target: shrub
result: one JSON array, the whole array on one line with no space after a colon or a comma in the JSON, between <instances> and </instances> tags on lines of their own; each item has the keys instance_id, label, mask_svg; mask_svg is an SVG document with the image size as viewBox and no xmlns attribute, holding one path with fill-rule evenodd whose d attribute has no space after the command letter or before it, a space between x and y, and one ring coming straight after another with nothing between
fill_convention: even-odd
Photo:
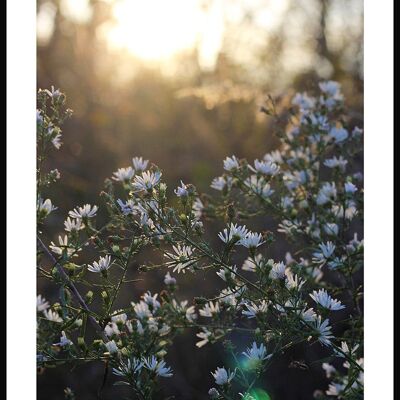
<instances>
[{"instance_id":1,"label":"shrub","mask_svg":"<svg viewBox=\"0 0 400 400\"><path fill-rule=\"evenodd\" d=\"M363 241L359 238L363 208L362 175L352 165L355 154L362 149L362 130L348 125L339 84L330 81L319 83L319 92L314 96L304 93L294 96L291 109L279 113L272 97L261 110L276 119L282 147L252 162L232 156L223 161L224 173L210 183L217 196L198 194L194 185L181 181L170 200L160 169L140 157L134 157L131 166L118 169L105 183L102 206L107 212L107 223L100 228L96 226L97 206L88 204L78 206L69 212L65 222L65 235L47 245L41 238L41 230L49 214L56 210L50 199L42 199L43 191L61 176L57 170L44 173L47 153L61 147L61 124L72 112L65 108L66 96L58 90L39 90L37 118L38 146L37 211L38 233L38 273L59 287L59 302L51 305L41 294L37 299L38 325L38 366L43 367L65 363L74 364L97 360L106 361L118 379L115 385L127 385L136 399L159 398L159 382L172 376L173 372L164 359L175 337L185 331L195 329L198 349L221 341L236 362L232 369L222 366L211 372L216 384L208 392L211 399L260 399L258 384L278 358L295 345L321 346L325 355L320 364L331 382L325 391L315 390L315 398L359 399L363 397L363 340L362 287L355 284L354 275L363 271ZM141 271L159 268L165 271L165 289L160 293L147 292L120 310L114 306L135 256L147 248L152 248L164 258L160 265L147 264L139 266ZM184 301L179 295L179 274L194 274L216 272L226 287L211 298L203 296ZM274 260L268 256L269 246L282 234L288 251L284 260ZM248 225L272 216L277 224L276 232L268 231L256 232ZM252 338L246 348L238 348L232 339L231 332L244 332ZM226 225L218 234L219 246L207 239L209 227L216 226L220 220ZM89 247L97 251L98 257L88 264L79 261L80 252ZM52 261L52 268L44 268L44 259ZM69 387L65 396L74 397Z\"/></svg>"}]
</instances>

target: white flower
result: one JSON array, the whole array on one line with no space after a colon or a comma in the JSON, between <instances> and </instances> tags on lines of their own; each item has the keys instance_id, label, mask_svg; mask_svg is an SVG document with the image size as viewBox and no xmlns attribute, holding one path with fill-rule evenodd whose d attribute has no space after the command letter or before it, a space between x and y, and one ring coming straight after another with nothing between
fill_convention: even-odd
<instances>
[{"instance_id":1,"label":"white flower","mask_svg":"<svg viewBox=\"0 0 400 400\"><path fill-rule=\"evenodd\" d=\"M286 278L286 286L289 290L293 289L297 289L298 290L304 285L305 281L301 279L299 279L297 275L293 274L289 268L285 270Z\"/></svg>"},{"instance_id":2,"label":"white flower","mask_svg":"<svg viewBox=\"0 0 400 400\"><path fill-rule=\"evenodd\" d=\"M237 301L236 297L240 296L240 291L235 288L235 289L226 288L221 291L221 292L219 296L219 302L229 306L235 306L237 305Z\"/></svg>"},{"instance_id":3,"label":"white flower","mask_svg":"<svg viewBox=\"0 0 400 400\"><path fill-rule=\"evenodd\" d=\"M60 338L60 341L61 342L53 344L56 346L60 346L63 347L68 345L72 345L73 343L72 341L67 338L65 333L66 332L62 331L62 334Z\"/></svg>"},{"instance_id":4,"label":"white flower","mask_svg":"<svg viewBox=\"0 0 400 400\"><path fill-rule=\"evenodd\" d=\"M108 270L111 266L112 264L110 255L106 255L105 257L100 257L98 262L94 261L92 265L88 265L88 269L89 271L97 273Z\"/></svg>"},{"instance_id":5,"label":"white flower","mask_svg":"<svg viewBox=\"0 0 400 400\"><path fill-rule=\"evenodd\" d=\"M212 317L220 312L220 310L218 302L214 302L216 303L214 305L212 301L210 301L201 309L199 311L201 316L206 317Z\"/></svg>"},{"instance_id":6,"label":"white flower","mask_svg":"<svg viewBox=\"0 0 400 400\"><path fill-rule=\"evenodd\" d=\"M352 220L358 213L358 211L354 202L353 201L349 201L347 205L349 206L345 209L345 218L349 220Z\"/></svg>"},{"instance_id":7,"label":"white flower","mask_svg":"<svg viewBox=\"0 0 400 400\"><path fill-rule=\"evenodd\" d=\"M114 175L112 178L113 180L123 182L128 182L131 180L135 173L133 169L130 166L126 168L120 168L115 172L112 174Z\"/></svg>"},{"instance_id":8,"label":"white flower","mask_svg":"<svg viewBox=\"0 0 400 400\"><path fill-rule=\"evenodd\" d=\"M46 299L39 294L37 297L37 311L40 312L47 310L50 306L48 301L46 301Z\"/></svg>"},{"instance_id":9,"label":"white flower","mask_svg":"<svg viewBox=\"0 0 400 400\"><path fill-rule=\"evenodd\" d=\"M83 224L81 219L72 219L69 217L66 218L68 219L64 221L65 231L70 232L76 232L84 228L84 224Z\"/></svg>"},{"instance_id":10,"label":"white flower","mask_svg":"<svg viewBox=\"0 0 400 400\"><path fill-rule=\"evenodd\" d=\"M339 258L340 257L336 257L332 260L327 263L327 267L328 266L330 270L331 269L333 270L338 268L338 267L342 266L345 259L344 255L343 257Z\"/></svg>"},{"instance_id":11,"label":"white flower","mask_svg":"<svg viewBox=\"0 0 400 400\"><path fill-rule=\"evenodd\" d=\"M334 354L335 352L336 356L341 357L343 358L344 356L342 353L346 354L354 358L356 350L359 348L359 344L357 344L352 348L349 347L347 343L348 342L342 341L341 344L341 348L342 352L338 351L335 348L334 350Z\"/></svg>"},{"instance_id":12,"label":"white flower","mask_svg":"<svg viewBox=\"0 0 400 400\"><path fill-rule=\"evenodd\" d=\"M195 312L195 307L193 306L191 306L187 308L185 312L185 317L189 322L193 322L197 317L197 314Z\"/></svg>"},{"instance_id":13,"label":"white flower","mask_svg":"<svg viewBox=\"0 0 400 400\"><path fill-rule=\"evenodd\" d=\"M254 258L248 257L244 262L242 266L242 270L248 271L251 272L255 272L256 270L256 268L262 259L262 255L261 254L257 254Z\"/></svg>"},{"instance_id":14,"label":"white flower","mask_svg":"<svg viewBox=\"0 0 400 400\"><path fill-rule=\"evenodd\" d=\"M44 90L50 98L56 99L61 95L61 91L59 89L55 89L53 85L51 87L51 91L47 89Z\"/></svg>"},{"instance_id":15,"label":"white flower","mask_svg":"<svg viewBox=\"0 0 400 400\"><path fill-rule=\"evenodd\" d=\"M223 161L224 169L227 171L231 171L231 170L239 168L239 162L237 158L233 155L232 157L225 157L227 158Z\"/></svg>"},{"instance_id":16,"label":"white flower","mask_svg":"<svg viewBox=\"0 0 400 400\"><path fill-rule=\"evenodd\" d=\"M319 191L316 201L318 205L323 205L330 201L331 200L336 198L337 193L335 184L333 181L332 183L326 182Z\"/></svg>"},{"instance_id":17,"label":"white flower","mask_svg":"<svg viewBox=\"0 0 400 400\"><path fill-rule=\"evenodd\" d=\"M265 183L265 179L256 175L251 175L249 179L248 177L244 182L244 184L254 192L264 198L267 198L271 196L274 192L270 185L271 184Z\"/></svg>"},{"instance_id":18,"label":"white flower","mask_svg":"<svg viewBox=\"0 0 400 400\"><path fill-rule=\"evenodd\" d=\"M132 358L132 362L129 358L126 363L127 364L123 363L118 369L114 368L113 369L113 374L123 377L127 376L134 374L138 372L142 369L143 365L143 362L136 358Z\"/></svg>"},{"instance_id":19,"label":"white flower","mask_svg":"<svg viewBox=\"0 0 400 400\"><path fill-rule=\"evenodd\" d=\"M260 344L260 347L258 347L256 342L255 341L252 343L252 347L246 349L246 351L242 353L248 360L248 367L252 369L254 369L260 366L261 362L268 359L272 357L272 355L268 355L265 347L264 344Z\"/></svg>"},{"instance_id":20,"label":"white flower","mask_svg":"<svg viewBox=\"0 0 400 400\"><path fill-rule=\"evenodd\" d=\"M246 226L239 226L236 224L231 223L229 227L229 233L227 228L224 229L222 233L221 231L218 235L218 237L225 243L227 243L233 240L235 240L236 244L242 239L246 237L246 236L249 232Z\"/></svg>"},{"instance_id":21,"label":"white flower","mask_svg":"<svg viewBox=\"0 0 400 400\"><path fill-rule=\"evenodd\" d=\"M213 387L209 389L208 394L209 395L211 399L217 399L219 397L219 393L217 389Z\"/></svg>"},{"instance_id":22,"label":"white flower","mask_svg":"<svg viewBox=\"0 0 400 400\"><path fill-rule=\"evenodd\" d=\"M203 347L205 345L209 342L209 337L211 336L211 332L207 330L208 329L204 327L202 328L203 332L196 333L197 338L203 339L196 343L196 346L199 348Z\"/></svg>"},{"instance_id":23,"label":"white flower","mask_svg":"<svg viewBox=\"0 0 400 400\"><path fill-rule=\"evenodd\" d=\"M181 246L179 243L177 246L173 246L174 253L170 252L165 252L165 254L168 258L172 260L166 263L168 267L174 266L173 272L177 271L178 273L182 272L185 273L187 269L193 270L193 265L195 261L195 257L192 257L194 250L191 246Z\"/></svg>"},{"instance_id":24,"label":"white flower","mask_svg":"<svg viewBox=\"0 0 400 400\"><path fill-rule=\"evenodd\" d=\"M132 187L133 185L134 190L139 192L142 191L151 191L159 182L162 174L158 171L154 172L149 171L145 171L139 176L135 176L134 181Z\"/></svg>"},{"instance_id":25,"label":"white flower","mask_svg":"<svg viewBox=\"0 0 400 400\"><path fill-rule=\"evenodd\" d=\"M323 243L319 244L320 252L317 252L313 253L313 257L314 256L316 261L319 262L324 261L330 258L333 254L335 250L336 246L330 241L329 241L325 244Z\"/></svg>"},{"instance_id":26,"label":"white flower","mask_svg":"<svg viewBox=\"0 0 400 400\"><path fill-rule=\"evenodd\" d=\"M149 161L147 160L145 160L141 157L135 157L131 159L136 173L144 171L147 167Z\"/></svg>"},{"instance_id":27,"label":"white flower","mask_svg":"<svg viewBox=\"0 0 400 400\"><path fill-rule=\"evenodd\" d=\"M211 184L211 188L221 191L224 190L225 186L229 185L228 184L228 181L223 178L225 177L218 177L214 178Z\"/></svg>"},{"instance_id":28,"label":"white flower","mask_svg":"<svg viewBox=\"0 0 400 400\"><path fill-rule=\"evenodd\" d=\"M333 81L325 81L319 83L319 86L322 92L325 93L330 96L335 97L339 95L340 93L340 89L341 85L337 82Z\"/></svg>"},{"instance_id":29,"label":"white flower","mask_svg":"<svg viewBox=\"0 0 400 400\"><path fill-rule=\"evenodd\" d=\"M251 248L254 249L266 242L261 239L263 239L262 234L249 232L246 236L246 237L240 240L238 244L239 244L247 248Z\"/></svg>"},{"instance_id":30,"label":"white flower","mask_svg":"<svg viewBox=\"0 0 400 400\"><path fill-rule=\"evenodd\" d=\"M334 127L330 130L329 135L329 137L333 138L335 142L336 143L340 143L344 141L348 138L348 132L347 130L343 128L338 128Z\"/></svg>"},{"instance_id":31,"label":"white flower","mask_svg":"<svg viewBox=\"0 0 400 400\"><path fill-rule=\"evenodd\" d=\"M305 111L313 108L315 104L315 100L313 97L309 97L306 93L297 93L294 97L292 101L292 105L297 105L301 110Z\"/></svg>"},{"instance_id":32,"label":"white flower","mask_svg":"<svg viewBox=\"0 0 400 400\"><path fill-rule=\"evenodd\" d=\"M62 137L61 133L57 133L56 135L51 141L54 147L58 150L61 146L62 145L61 138Z\"/></svg>"},{"instance_id":33,"label":"white flower","mask_svg":"<svg viewBox=\"0 0 400 400\"><path fill-rule=\"evenodd\" d=\"M152 314L149 308L148 304L143 301L141 301L137 304L133 303L131 303L134 308L137 318L138 318L141 320L145 318L149 318L152 317Z\"/></svg>"},{"instance_id":34,"label":"white flower","mask_svg":"<svg viewBox=\"0 0 400 400\"><path fill-rule=\"evenodd\" d=\"M188 186L181 181L181 186L174 190L174 193L179 197L184 197L188 196L189 192L188 191Z\"/></svg>"},{"instance_id":35,"label":"white flower","mask_svg":"<svg viewBox=\"0 0 400 400\"><path fill-rule=\"evenodd\" d=\"M114 340L108 341L110 342L105 343L105 345L107 349L110 354L113 354L118 352L118 347Z\"/></svg>"},{"instance_id":36,"label":"white flower","mask_svg":"<svg viewBox=\"0 0 400 400\"><path fill-rule=\"evenodd\" d=\"M265 154L263 158L266 161L272 163L282 164L283 162L282 153L278 150L274 150L269 153Z\"/></svg>"},{"instance_id":37,"label":"white flower","mask_svg":"<svg viewBox=\"0 0 400 400\"><path fill-rule=\"evenodd\" d=\"M95 204L93 207L89 204L85 204L84 206L75 208L74 210L70 211L69 212L69 216L72 218L80 219L85 218L91 218L95 216L97 212L98 208Z\"/></svg>"},{"instance_id":38,"label":"white flower","mask_svg":"<svg viewBox=\"0 0 400 400\"><path fill-rule=\"evenodd\" d=\"M337 236L339 231L339 227L337 224L333 223L326 223L324 226L324 231L329 235L333 236Z\"/></svg>"},{"instance_id":39,"label":"white flower","mask_svg":"<svg viewBox=\"0 0 400 400\"><path fill-rule=\"evenodd\" d=\"M133 333L133 327L132 322L131 320L127 320L126 322L126 326L128 330L129 333Z\"/></svg>"},{"instance_id":40,"label":"white flower","mask_svg":"<svg viewBox=\"0 0 400 400\"><path fill-rule=\"evenodd\" d=\"M326 116L318 113L311 112L306 114L301 117L301 123L307 125L311 125L315 127L319 130L325 131L329 129L329 122ZM310 144L311 143L315 143L320 141L322 136L318 133L315 134L309 137Z\"/></svg>"},{"instance_id":41,"label":"white flower","mask_svg":"<svg viewBox=\"0 0 400 400\"><path fill-rule=\"evenodd\" d=\"M187 300L181 301L179 304L174 298L172 301L172 305L176 312L182 315L185 315L185 317L189 322L193 322L197 317L195 313L195 307L193 306L187 307L188 302Z\"/></svg>"},{"instance_id":42,"label":"white flower","mask_svg":"<svg viewBox=\"0 0 400 400\"><path fill-rule=\"evenodd\" d=\"M242 313L244 315L248 317L246 318L252 319L250 318L255 318L257 314L259 314L266 313L268 309L268 302L265 300L261 300L259 305L253 302L249 303L245 303L247 310L243 310Z\"/></svg>"},{"instance_id":43,"label":"white flower","mask_svg":"<svg viewBox=\"0 0 400 400\"><path fill-rule=\"evenodd\" d=\"M313 328L317 331L318 337L318 341L322 344L326 346L330 346L331 342L330 339L334 337L333 336L331 331L331 327L329 325L329 319L327 319L322 322L322 320L321 316L319 316L312 322L314 323Z\"/></svg>"},{"instance_id":44,"label":"white flower","mask_svg":"<svg viewBox=\"0 0 400 400\"><path fill-rule=\"evenodd\" d=\"M259 161L257 158L254 162L254 168L250 167L252 170L266 175L270 175L273 176L275 175L279 172L280 166L272 162L266 161Z\"/></svg>"},{"instance_id":45,"label":"white flower","mask_svg":"<svg viewBox=\"0 0 400 400\"><path fill-rule=\"evenodd\" d=\"M201 218L203 210L204 210L204 206L200 198L196 198L193 204L192 208L195 218L197 219Z\"/></svg>"},{"instance_id":46,"label":"white flower","mask_svg":"<svg viewBox=\"0 0 400 400\"><path fill-rule=\"evenodd\" d=\"M293 199L290 197L286 196L281 199L281 207L286 210L292 207L293 207Z\"/></svg>"},{"instance_id":47,"label":"white flower","mask_svg":"<svg viewBox=\"0 0 400 400\"><path fill-rule=\"evenodd\" d=\"M50 199L46 199L44 202L43 199L39 199L39 203L38 208L39 212L45 215L46 216L50 214L53 211L57 209L52 203Z\"/></svg>"},{"instance_id":48,"label":"white flower","mask_svg":"<svg viewBox=\"0 0 400 400\"><path fill-rule=\"evenodd\" d=\"M118 314L111 316L111 321L117 324L124 325L126 324L127 320L127 314L123 313L120 313L122 310L117 311L119 312Z\"/></svg>"},{"instance_id":49,"label":"white flower","mask_svg":"<svg viewBox=\"0 0 400 400\"><path fill-rule=\"evenodd\" d=\"M151 306L152 306L153 311L156 311L159 307L160 309L160 304L158 300L155 299L158 297L158 294L156 294L153 296L152 297L150 290L143 295L143 299L145 302L147 304Z\"/></svg>"},{"instance_id":50,"label":"white flower","mask_svg":"<svg viewBox=\"0 0 400 400\"><path fill-rule=\"evenodd\" d=\"M329 295L325 289L320 289L318 292L314 290L312 294L310 294L310 296L315 302L319 304L323 307L330 310L335 311L340 310L345 308L345 306L341 304L342 303L338 300L334 299Z\"/></svg>"},{"instance_id":51,"label":"white flower","mask_svg":"<svg viewBox=\"0 0 400 400\"><path fill-rule=\"evenodd\" d=\"M171 276L169 272L168 271L164 278L164 283L167 285L174 285L176 284L176 280L175 278Z\"/></svg>"},{"instance_id":52,"label":"white flower","mask_svg":"<svg viewBox=\"0 0 400 400\"><path fill-rule=\"evenodd\" d=\"M157 361L157 359L154 355L148 358L144 358L144 366L149 370L155 372L157 376L166 377L170 377L173 375L170 367L166 367L166 365L165 361L161 360L162 361Z\"/></svg>"},{"instance_id":53,"label":"white flower","mask_svg":"<svg viewBox=\"0 0 400 400\"><path fill-rule=\"evenodd\" d=\"M346 182L344 186L346 194L347 193L354 194L358 189L354 184L350 182Z\"/></svg>"},{"instance_id":54,"label":"white flower","mask_svg":"<svg viewBox=\"0 0 400 400\"><path fill-rule=\"evenodd\" d=\"M221 268L216 274L223 280L226 282L230 279L234 279L235 278L235 274L233 272L226 268ZM235 266L234 265L231 269L235 272L237 271L237 267Z\"/></svg>"},{"instance_id":55,"label":"white flower","mask_svg":"<svg viewBox=\"0 0 400 400\"><path fill-rule=\"evenodd\" d=\"M107 324L104 329L105 334L109 337L111 337L114 335L118 336L120 335L120 331L116 323L115 322L111 322Z\"/></svg>"},{"instance_id":56,"label":"white flower","mask_svg":"<svg viewBox=\"0 0 400 400\"><path fill-rule=\"evenodd\" d=\"M303 185L309 181L312 177L313 176L311 171L309 170L302 170L300 171L289 172L285 171L283 177L285 184L285 186L291 191L292 191L301 185Z\"/></svg>"},{"instance_id":57,"label":"white flower","mask_svg":"<svg viewBox=\"0 0 400 400\"><path fill-rule=\"evenodd\" d=\"M43 313L47 320L48 319L50 321L60 323L64 322L63 321L63 320L56 311L50 309L48 310L44 310Z\"/></svg>"},{"instance_id":58,"label":"white flower","mask_svg":"<svg viewBox=\"0 0 400 400\"><path fill-rule=\"evenodd\" d=\"M313 309L314 308L310 308L306 310L305 309L300 312L300 316L303 321L308 322L312 322L316 320L317 316Z\"/></svg>"},{"instance_id":59,"label":"white flower","mask_svg":"<svg viewBox=\"0 0 400 400\"><path fill-rule=\"evenodd\" d=\"M62 255L64 250L65 251L67 252L67 256L72 256L75 252L80 250L81 249L76 250L68 245L68 236L66 235L65 234L64 239L60 236L58 238L59 242L59 246L56 246L52 241L49 247L54 253L58 255Z\"/></svg>"},{"instance_id":60,"label":"white flower","mask_svg":"<svg viewBox=\"0 0 400 400\"><path fill-rule=\"evenodd\" d=\"M329 168L338 168L342 171L344 172L346 166L348 162L349 161L345 160L341 155L338 159L336 156L330 159L326 159L324 162L324 165Z\"/></svg>"},{"instance_id":61,"label":"white flower","mask_svg":"<svg viewBox=\"0 0 400 400\"><path fill-rule=\"evenodd\" d=\"M150 317L147 321L147 325L150 332L157 332L158 330L158 325L157 321L154 317Z\"/></svg>"},{"instance_id":62,"label":"white flower","mask_svg":"<svg viewBox=\"0 0 400 400\"><path fill-rule=\"evenodd\" d=\"M350 243L346 246L348 250L354 252L357 250L361 249L364 245L364 240L358 240L358 234L356 233L354 233L353 239L348 242Z\"/></svg>"},{"instance_id":63,"label":"white flower","mask_svg":"<svg viewBox=\"0 0 400 400\"><path fill-rule=\"evenodd\" d=\"M320 114L316 112L311 112L301 116L300 123L306 125L312 126L313 128L317 128L317 132L313 132L307 139L310 144L314 144L320 142L322 139L322 134L318 131L327 131L329 128L329 122L326 116ZM286 135L291 139L290 138L290 134ZM289 133L293 133L290 130Z\"/></svg>"},{"instance_id":64,"label":"white flower","mask_svg":"<svg viewBox=\"0 0 400 400\"><path fill-rule=\"evenodd\" d=\"M164 323L163 324L161 328L160 328L158 332L160 336L164 336L168 334L169 332L170 334L171 329L172 328L168 325Z\"/></svg>"},{"instance_id":65,"label":"white flower","mask_svg":"<svg viewBox=\"0 0 400 400\"><path fill-rule=\"evenodd\" d=\"M217 367L217 368L214 373L211 373L214 378L217 385L222 385L229 384L234 377L235 375L235 371L231 373L231 371L227 372L225 368L223 368Z\"/></svg>"},{"instance_id":66,"label":"white flower","mask_svg":"<svg viewBox=\"0 0 400 400\"><path fill-rule=\"evenodd\" d=\"M144 333L144 329L142 324L140 320L137 320L136 323L136 329L138 333L138 334L142 336Z\"/></svg>"},{"instance_id":67,"label":"white flower","mask_svg":"<svg viewBox=\"0 0 400 400\"><path fill-rule=\"evenodd\" d=\"M41 110L38 110L37 108L36 113L36 118L37 124L41 125L42 124L44 120L42 115L41 114Z\"/></svg>"},{"instance_id":68,"label":"white flower","mask_svg":"<svg viewBox=\"0 0 400 400\"><path fill-rule=\"evenodd\" d=\"M326 375L326 376L329 380L336 371L336 368L330 364L328 363L322 363L322 369L325 371Z\"/></svg>"},{"instance_id":69,"label":"white flower","mask_svg":"<svg viewBox=\"0 0 400 400\"><path fill-rule=\"evenodd\" d=\"M274 265L273 265L269 275L271 279L276 280L281 279L285 279L286 276L285 271L286 267L284 263L282 262L278 262L280 263L274 263Z\"/></svg>"},{"instance_id":70,"label":"white flower","mask_svg":"<svg viewBox=\"0 0 400 400\"><path fill-rule=\"evenodd\" d=\"M127 200L125 203L120 199L118 199L117 202L121 209L121 211L124 215L128 215L130 214L135 215L138 213L138 209L135 205L132 199Z\"/></svg>"},{"instance_id":71,"label":"white flower","mask_svg":"<svg viewBox=\"0 0 400 400\"><path fill-rule=\"evenodd\" d=\"M170 377L173 375L170 367L166 367L166 365L165 361L160 361L157 365L156 372L157 376L166 377Z\"/></svg>"},{"instance_id":72,"label":"white flower","mask_svg":"<svg viewBox=\"0 0 400 400\"><path fill-rule=\"evenodd\" d=\"M327 395L332 396L339 396L344 389L346 385L338 383L330 383L329 386L328 390L326 392Z\"/></svg>"}]
</instances>

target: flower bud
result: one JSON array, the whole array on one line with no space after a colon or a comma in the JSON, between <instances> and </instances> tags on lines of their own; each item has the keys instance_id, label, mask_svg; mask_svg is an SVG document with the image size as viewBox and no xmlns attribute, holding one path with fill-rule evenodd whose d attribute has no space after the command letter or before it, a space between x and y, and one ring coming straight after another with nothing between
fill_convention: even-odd
<instances>
[{"instance_id":1,"label":"flower bud","mask_svg":"<svg viewBox=\"0 0 400 400\"><path fill-rule=\"evenodd\" d=\"M121 354L127 357L129 357L129 350L125 347L121 349Z\"/></svg>"},{"instance_id":2,"label":"flower bud","mask_svg":"<svg viewBox=\"0 0 400 400\"><path fill-rule=\"evenodd\" d=\"M108 295L106 291L102 291L101 294L101 296L105 304L108 305L110 300Z\"/></svg>"},{"instance_id":3,"label":"flower bud","mask_svg":"<svg viewBox=\"0 0 400 400\"><path fill-rule=\"evenodd\" d=\"M81 327L83 323L83 320L81 319L76 319L75 321L75 325L79 327Z\"/></svg>"},{"instance_id":4,"label":"flower bud","mask_svg":"<svg viewBox=\"0 0 400 400\"><path fill-rule=\"evenodd\" d=\"M85 341L83 337L78 337L77 342L78 346L82 349L84 349L82 350L86 349L86 345Z\"/></svg>"},{"instance_id":5,"label":"flower bud","mask_svg":"<svg viewBox=\"0 0 400 400\"><path fill-rule=\"evenodd\" d=\"M86 293L85 298L86 302L89 304L93 301L93 297L94 295L93 291L90 290Z\"/></svg>"},{"instance_id":6,"label":"flower bud","mask_svg":"<svg viewBox=\"0 0 400 400\"><path fill-rule=\"evenodd\" d=\"M160 357L161 358L162 358L168 353L164 350L161 350L155 354Z\"/></svg>"},{"instance_id":7,"label":"flower bud","mask_svg":"<svg viewBox=\"0 0 400 400\"><path fill-rule=\"evenodd\" d=\"M100 349L100 347L101 347L103 343L102 340L98 339L94 340L92 344L95 349Z\"/></svg>"}]
</instances>

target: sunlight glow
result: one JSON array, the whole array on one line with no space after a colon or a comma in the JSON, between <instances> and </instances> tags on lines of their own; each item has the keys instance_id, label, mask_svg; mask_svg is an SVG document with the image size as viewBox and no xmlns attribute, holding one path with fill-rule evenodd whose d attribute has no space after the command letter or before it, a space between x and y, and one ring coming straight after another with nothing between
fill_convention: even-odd
<instances>
[{"instance_id":1,"label":"sunlight glow","mask_svg":"<svg viewBox=\"0 0 400 400\"><path fill-rule=\"evenodd\" d=\"M109 24L102 33L111 47L115 49L124 49L140 59L149 62L159 62L168 61L179 53L196 49L198 53L198 60L202 68L213 68L223 43L226 25L238 23L242 20L246 10L255 12L255 25L271 31L279 21L287 7L287 0L248 0L243 4L239 1L216 0L212 1L202 0L117 0L112 7L112 11L114 22Z\"/></svg>"},{"instance_id":2,"label":"sunlight glow","mask_svg":"<svg viewBox=\"0 0 400 400\"><path fill-rule=\"evenodd\" d=\"M200 2L196 0L170 0L166 1L154 0L139 1L135 0L122 0L115 3L113 7L113 15L115 22L110 28L107 34L108 41L113 47L126 49L136 56L144 60L153 61L166 59L182 51L192 49L197 45L201 46L203 32L207 30L207 36L212 36L215 43L219 44L222 35L221 22L215 18L208 18L206 13L202 11ZM206 50L210 58L214 56L212 49L212 42Z\"/></svg>"}]
</instances>

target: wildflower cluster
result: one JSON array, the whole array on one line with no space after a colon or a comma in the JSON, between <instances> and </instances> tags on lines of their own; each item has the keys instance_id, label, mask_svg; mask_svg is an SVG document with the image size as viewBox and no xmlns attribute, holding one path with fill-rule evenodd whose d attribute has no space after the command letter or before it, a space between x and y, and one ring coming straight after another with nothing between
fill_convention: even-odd
<instances>
[{"instance_id":1,"label":"wildflower cluster","mask_svg":"<svg viewBox=\"0 0 400 400\"><path fill-rule=\"evenodd\" d=\"M351 126L343 112L343 97L338 82L320 82L318 95L296 94L284 125L280 120L281 148L266 154L250 163L233 155L223 161L224 174L212 180L211 186L218 194L214 197L200 195L192 184L181 182L173 191L175 199L170 200L159 168L140 157L133 157L131 165L117 169L105 183L102 211L108 213L108 222L101 228L96 227L96 218L102 207L85 203L69 212L64 224L65 234L47 247L38 234L38 272L60 287L60 301L51 305L41 294L37 299L38 323L38 361L41 366L97 360L107 360L120 385L127 385L137 399L160 398L158 381L174 375L165 359L175 337L185 331L195 331L198 349L221 341L236 362L229 367L221 366L210 372L216 384L208 392L211 399L253 399L255 386L261 383L276 359L296 345L317 346L324 355L320 368L331 382L327 388L314 392L317 398L361 399L363 395L362 286L356 284L354 277L363 267L363 241L357 237L363 210L362 174L353 171L352 160L361 147L362 130ZM164 268L164 290L159 293L147 292L121 309L114 308L122 286L135 283L127 279L136 255L149 247L155 249L163 260L160 265L140 265L141 271L157 268ZM182 299L179 294L178 275L187 273L195 275L199 273L216 275L225 286L210 298ZM38 113L38 143L42 143L49 123L59 136L62 117L49 117L43 102ZM288 251L284 259L271 259L272 246L277 234L283 237ZM39 99L51 99L53 108L64 104L65 95L53 90L39 92ZM238 348L231 340L232 331L243 332L252 337L247 348ZM40 197L38 219L41 224L54 207L51 202ZM276 233L258 227L265 216L274 218L277 225ZM99 255L87 263L79 261L88 248ZM207 230L210 223L220 226L220 233L210 240ZM62 138L52 134L47 139L57 150ZM279 118L273 102L265 112ZM52 269L44 268L44 259L52 260ZM39 160L44 160L45 154L40 152ZM38 187L39 196L43 187L42 182ZM88 333L95 330L95 339ZM344 365L336 368L331 363Z\"/></svg>"}]
</instances>

